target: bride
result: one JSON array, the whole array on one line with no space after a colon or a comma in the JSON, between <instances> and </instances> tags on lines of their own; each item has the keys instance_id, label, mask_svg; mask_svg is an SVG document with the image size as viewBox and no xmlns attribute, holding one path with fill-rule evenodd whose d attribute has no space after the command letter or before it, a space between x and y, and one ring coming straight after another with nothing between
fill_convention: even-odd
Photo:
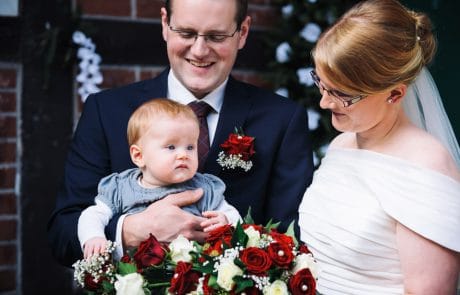
<instances>
[{"instance_id":1,"label":"bride","mask_svg":"<svg viewBox=\"0 0 460 295\"><path fill-rule=\"evenodd\" d=\"M425 14L410 11L394 0L371 0L357 4L320 38L312 54L316 69L311 74L322 95L320 106L331 111L332 125L342 133L334 139L299 207L299 221L302 241L306 243L318 261L322 271L318 280L318 291L322 294L455 294L460 266L460 154L458 145L444 110L436 87L425 67L433 58L436 44L431 28L431 22Z\"/></svg>"}]
</instances>

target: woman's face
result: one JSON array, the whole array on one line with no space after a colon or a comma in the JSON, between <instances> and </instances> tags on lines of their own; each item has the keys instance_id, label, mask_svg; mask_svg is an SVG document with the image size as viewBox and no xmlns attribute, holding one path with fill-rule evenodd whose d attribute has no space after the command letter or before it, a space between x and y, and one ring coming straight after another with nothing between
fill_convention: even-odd
<instances>
[{"instance_id":1,"label":"woman's face","mask_svg":"<svg viewBox=\"0 0 460 295\"><path fill-rule=\"evenodd\" d=\"M377 127L386 119L390 104L388 104L387 99L390 95L390 91L369 95L356 103L349 106L345 107L341 101L330 95L328 91L323 91L322 97L320 103L320 107L323 109L329 109L331 112L331 120L334 128L341 132L348 132L361 133ZM317 69L317 73L324 87L331 90L340 90L328 77L324 75L321 69Z\"/></svg>"}]
</instances>

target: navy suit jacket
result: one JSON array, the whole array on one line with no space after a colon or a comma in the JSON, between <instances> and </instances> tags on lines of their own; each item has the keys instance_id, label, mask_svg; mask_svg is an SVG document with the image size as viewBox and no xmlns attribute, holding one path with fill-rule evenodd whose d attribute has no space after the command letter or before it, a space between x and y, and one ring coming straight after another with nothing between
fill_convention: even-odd
<instances>
[{"instance_id":1,"label":"navy suit jacket","mask_svg":"<svg viewBox=\"0 0 460 295\"><path fill-rule=\"evenodd\" d=\"M226 200L237 208L242 216L246 216L249 206L255 223L264 224L270 219L282 222L280 229L285 229L290 222L297 218L298 207L305 190L311 181L313 170L311 146L308 137L306 110L297 104L270 92L236 80L230 77L227 85L214 139L205 166L205 172L213 174L221 178L227 186L225 193ZM70 265L83 255L77 237L77 223L82 210L93 204L99 180L110 173L123 171L134 166L130 158L126 132L129 117L138 106L152 98L166 97L168 69L154 79L139 82L122 87L103 91L88 97L75 132L66 162L64 180L56 201L56 207L48 224L48 233L50 245L56 258L64 265ZM241 169L223 170L216 161L221 146L235 127L242 127L246 135L255 137L255 154L252 159L253 167L247 172ZM113 218L106 230L107 238L114 240L118 218Z\"/></svg>"}]
</instances>

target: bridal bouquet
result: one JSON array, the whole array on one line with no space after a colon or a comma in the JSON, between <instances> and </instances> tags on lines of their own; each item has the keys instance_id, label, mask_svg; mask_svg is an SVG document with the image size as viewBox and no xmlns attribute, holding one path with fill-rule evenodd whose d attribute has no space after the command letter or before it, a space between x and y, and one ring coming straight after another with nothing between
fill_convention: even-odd
<instances>
[{"instance_id":1,"label":"bridal bouquet","mask_svg":"<svg viewBox=\"0 0 460 295\"><path fill-rule=\"evenodd\" d=\"M244 224L226 225L212 231L203 245L187 240L184 236L179 236L167 246L158 242L153 235L140 244L138 248L128 252L119 262L113 262L110 257L113 245L108 246L107 253L84 260L77 261L74 265L75 271L75 279L88 293L96 294L249 294L315 294L318 267L311 253L305 245L299 245L294 236L292 224L286 233L277 232L277 224L269 222L266 226L256 225L247 216Z\"/></svg>"}]
</instances>

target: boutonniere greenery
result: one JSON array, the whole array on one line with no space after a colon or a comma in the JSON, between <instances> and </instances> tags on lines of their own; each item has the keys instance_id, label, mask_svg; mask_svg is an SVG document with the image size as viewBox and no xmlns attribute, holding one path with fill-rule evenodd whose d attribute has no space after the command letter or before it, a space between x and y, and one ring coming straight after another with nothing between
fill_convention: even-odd
<instances>
[{"instance_id":1,"label":"boutonniere greenery","mask_svg":"<svg viewBox=\"0 0 460 295\"><path fill-rule=\"evenodd\" d=\"M252 168L253 164L251 157L255 154L254 147L255 137L246 136L241 128L235 128L234 132L230 134L228 138L224 143L220 145L223 150L219 153L217 161L224 169L231 169L240 168L247 172Z\"/></svg>"}]
</instances>

